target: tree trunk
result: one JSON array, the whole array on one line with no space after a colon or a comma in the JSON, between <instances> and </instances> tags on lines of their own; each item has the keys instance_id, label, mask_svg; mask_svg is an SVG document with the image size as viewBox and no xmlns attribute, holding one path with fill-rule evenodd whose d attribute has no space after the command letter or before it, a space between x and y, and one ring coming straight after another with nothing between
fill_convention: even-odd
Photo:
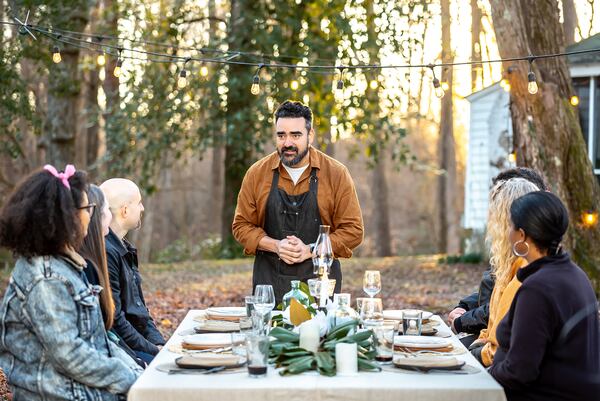
<instances>
[{"instance_id":1,"label":"tree trunk","mask_svg":"<svg viewBox=\"0 0 600 401\"><path fill-rule=\"evenodd\" d=\"M480 43L481 25L482 13L476 0L471 0L472 33L471 60L474 61L481 61L481 47ZM481 70L481 65L477 64L471 64L472 86L472 91L476 91L478 87L478 77Z\"/></svg>"},{"instance_id":2,"label":"tree trunk","mask_svg":"<svg viewBox=\"0 0 600 401\"><path fill-rule=\"evenodd\" d=\"M116 57L106 57L106 62L104 67L105 77L102 87L105 94L106 102L106 107L104 115L105 126L105 130L111 130L112 120L111 118L119 107L120 100L119 93L119 78L115 77L113 73L117 63ZM103 9L105 25L102 30L106 35L118 36L118 26L119 10L117 1L109 0L103 0Z\"/></svg>"},{"instance_id":3,"label":"tree trunk","mask_svg":"<svg viewBox=\"0 0 600 401\"><path fill-rule=\"evenodd\" d=\"M76 48L61 48L62 63L50 66L47 99L48 108L47 117L45 123L45 128L48 144L47 161L53 164L61 171L66 164L73 163L76 155L75 144L79 127L78 120L81 103L80 95L81 89L81 78L78 67L80 50Z\"/></svg>"},{"instance_id":4,"label":"tree trunk","mask_svg":"<svg viewBox=\"0 0 600 401\"><path fill-rule=\"evenodd\" d=\"M221 140L222 130L214 130L213 135L212 162L211 169L211 190L213 194L211 198L211 209L213 212L213 217L211 227L219 227L220 217L221 213L219 212L223 206L223 158L224 148ZM208 13L210 18L209 27L209 48L213 48L217 46L216 41L218 27L217 22L214 18L217 14L215 0L209 0L208 5Z\"/></svg>"},{"instance_id":5,"label":"tree trunk","mask_svg":"<svg viewBox=\"0 0 600 401\"><path fill-rule=\"evenodd\" d=\"M378 256L392 256L390 227L389 220L388 189L386 174L386 153L383 147L377 156L372 174L373 179L374 197L373 196L374 206L375 248ZM375 15L373 7L373 0L367 0L365 3L367 22L367 29L368 39L366 43L366 49L369 54L369 64L380 64L379 51L377 44L377 33L375 29ZM369 88L366 95L367 101L365 108L369 119L375 120L372 126L379 132L383 131L382 127L377 123L380 112L380 102L378 90ZM380 142L383 138L381 135Z\"/></svg>"},{"instance_id":6,"label":"tree trunk","mask_svg":"<svg viewBox=\"0 0 600 401\"><path fill-rule=\"evenodd\" d=\"M439 178L439 190L438 194L439 204L439 251L443 253L457 254L460 250L457 226L458 221L457 210L455 203L457 198L455 144L453 133L453 127L452 76L453 72L452 68L442 68L441 81L448 83L448 89L442 99L440 125L440 141L439 145L440 167L444 172ZM452 62L453 58L451 48L449 0L441 0L442 30L442 62L447 63Z\"/></svg>"},{"instance_id":7,"label":"tree trunk","mask_svg":"<svg viewBox=\"0 0 600 401\"><path fill-rule=\"evenodd\" d=\"M575 43L575 31L578 26L578 18L575 6L573 0L562 0L563 12L563 20L564 18L563 26L565 42L565 45L568 46Z\"/></svg>"},{"instance_id":8,"label":"tree trunk","mask_svg":"<svg viewBox=\"0 0 600 401\"><path fill-rule=\"evenodd\" d=\"M510 75L513 131L518 165L532 167L544 173L554 192L563 199L570 213L570 225L564 244L571 252L574 259L587 273L595 284L596 292L600 291L600 225L590 228L583 227L581 214L588 209L600 210L600 188L594 175L583 138L576 108L570 105L569 98L574 94L565 57L536 60L533 66L539 88L537 95L530 95L527 90L528 62L505 63L504 68L512 66L517 69ZM556 53L564 51L564 38L555 1L538 1L535 10L527 6L528 2L521 0L491 0L492 14L500 56L504 58L532 54Z\"/></svg>"},{"instance_id":9,"label":"tree trunk","mask_svg":"<svg viewBox=\"0 0 600 401\"><path fill-rule=\"evenodd\" d=\"M224 190L221 228L222 248L225 256L232 256L232 251L235 246L235 242L232 235L231 227L237 202L237 196L246 171L252 158L252 150L248 147L239 146L240 141L251 141L245 135L253 135L253 128L255 124L252 117L246 111L250 97L251 72L246 67L238 65L229 65L228 96L226 116L226 135L225 158ZM232 0L228 30L227 40L229 49L241 49L248 48L250 39L248 33L253 31L252 21L248 18L243 18L245 8L252 8L252 2Z\"/></svg>"},{"instance_id":10,"label":"tree trunk","mask_svg":"<svg viewBox=\"0 0 600 401\"><path fill-rule=\"evenodd\" d=\"M86 72L84 81L86 85L85 90L83 121L85 129L85 164L87 168L87 172L91 175L92 181L97 175L97 171L94 165L98 157L100 140L99 135L100 135L98 95L100 83L99 76L99 68L96 63L96 55L92 53L92 67ZM92 9L90 19L90 32L96 32L100 11L100 3L98 2Z\"/></svg>"}]
</instances>

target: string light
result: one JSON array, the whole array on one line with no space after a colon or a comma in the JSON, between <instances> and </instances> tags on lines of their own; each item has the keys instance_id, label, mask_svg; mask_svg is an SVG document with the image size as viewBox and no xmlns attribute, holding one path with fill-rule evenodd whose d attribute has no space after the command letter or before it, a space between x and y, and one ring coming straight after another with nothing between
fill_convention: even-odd
<instances>
[{"instance_id":1,"label":"string light","mask_svg":"<svg viewBox=\"0 0 600 401\"><path fill-rule=\"evenodd\" d=\"M54 46L53 48L53 52L52 59L55 64L61 63L62 59L59 47L58 46Z\"/></svg>"},{"instance_id":2,"label":"string light","mask_svg":"<svg viewBox=\"0 0 600 401\"><path fill-rule=\"evenodd\" d=\"M106 63L106 55L114 55L113 50L118 50L118 59L113 74L119 78L124 57L121 54L124 49L115 45L105 44L98 48L102 40L127 41L153 46L174 47L169 45L120 37L70 31L44 27L27 23L27 18L23 23L15 17L16 22L0 21L0 25L15 25L30 35L33 39L38 40L31 31L35 32L61 43L97 52L102 52L97 59L98 64ZM433 74L434 67L447 67L465 65L475 65L506 62L529 61L528 82L528 93L535 94L539 89L532 67L533 61L539 58L553 58L579 54L600 53L600 48L594 48L568 52L522 56L500 59L495 59L434 64L376 65L358 65L348 66L342 68L373 70L407 68L430 68ZM239 51L201 48L201 49L191 47L185 49L197 51L203 54L210 52L221 54L223 58L190 58L194 61L227 65L258 66L255 61L232 60L240 56L260 56L268 58L284 58L297 59L299 56L269 55ZM141 48L127 48L128 52L132 54L124 58L150 62L159 62L164 63L180 61L184 58L178 55L145 50ZM259 69L265 67L277 69L296 69L298 64L290 63L269 61L269 64L259 64ZM315 71L321 74L328 70L338 69L343 70L340 66L326 65L307 65L303 66L308 72ZM437 97L442 99L445 90L449 89L447 82L441 83L434 74L432 82ZM251 92L260 92L260 79L255 74ZM58 64L62 59L58 46L54 46L53 61ZM510 82L505 78L501 84L505 91L510 91ZM201 76L207 76L209 71L204 64L199 71ZM343 75L336 86L341 91L344 87ZM576 96L572 96L569 101L575 106L580 101ZM369 86L373 89L377 88L378 84L375 80L369 82ZM144 54L144 58L136 57L135 54Z\"/></svg>"},{"instance_id":3,"label":"string light","mask_svg":"<svg viewBox=\"0 0 600 401\"><path fill-rule=\"evenodd\" d=\"M253 78L253 82L251 88L251 94L256 95L260 94L260 75L259 77L260 72L264 65L260 64L258 67L256 72Z\"/></svg>"},{"instance_id":4,"label":"string light","mask_svg":"<svg viewBox=\"0 0 600 401\"><path fill-rule=\"evenodd\" d=\"M436 77L433 64L427 65L429 69L430 67L433 77L432 82L434 89L435 96L439 98L443 98L445 93L443 88L442 87L438 78Z\"/></svg>"},{"instance_id":5,"label":"string light","mask_svg":"<svg viewBox=\"0 0 600 401\"><path fill-rule=\"evenodd\" d=\"M378 88L378 84L379 85L377 80L374 79L370 81L369 85L372 90L374 90Z\"/></svg>"},{"instance_id":6,"label":"string light","mask_svg":"<svg viewBox=\"0 0 600 401\"><path fill-rule=\"evenodd\" d=\"M584 212L582 217L584 226L585 226L589 228L595 227L598 222L598 213L593 210L589 210L585 212Z\"/></svg>"},{"instance_id":7,"label":"string light","mask_svg":"<svg viewBox=\"0 0 600 401\"><path fill-rule=\"evenodd\" d=\"M292 80L290 84L290 88L291 90L296 91L299 87L299 82L296 80Z\"/></svg>"},{"instance_id":8,"label":"string light","mask_svg":"<svg viewBox=\"0 0 600 401\"><path fill-rule=\"evenodd\" d=\"M508 160L511 164L515 164L516 162L517 157L516 156L516 151L515 153L514 151L510 153L508 157Z\"/></svg>"},{"instance_id":9,"label":"string light","mask_svg":"<svg viewBox=\"0 0 600 401\"><path fill-rule=\"evenodd\" d=\"M120 77L123 61L121 57L122 53L122 50L119 50L119 56L115 67L113 73L114 76L118 78Z\"/></svg>"},{"instance_id":10,"label":"string light","mask_svg":"<svg viewBox=\"0 0 600 401\"><path fill-rule=\"evenodd\" d=\"M339 76L336 87L338 91L343 91L344 87L344 75L343 77L344 72L344 68L342 67L338 67L339 71Z\"/></svg>"},{"instance_id":11,"label":"string light","mask_svg":"<svg viewBox=\"0 0 600 401\"><path fill-rule=\"evenodd\" d=\"M177 83L178 88L181 89L185 88L187 85L187 72L185 68L186 64L190 61L190 57L186 59L182 68L180 72L179 77Z\"/></svg>"},{"instance_id":12,"label":"string light","mask_svg":"<svg viewBox=\"0 0 600 401\"><path fill-rule=\"evenodd\" d=\"M538 91L538 85L537 85L535 73L533 71L532 67L533 61L536 59L533 57L528 58L529 63L528 82L528 92L533 95L537 93Z\"/></svg>"},{"instance_id":13,"label":"string light","mask_svg":"<svg viewBox=\"0 0 600 401\"><path fill-rule=\"evenodd\" d=\"M579 97L576 95L572 95L570 99L570 104L575 107L579 105L580 101L579 102Z\"/></svg>"},{"instance_id":14,"label":"string light","mask_svg":"<svg viewBox=\"0 0 600 401\"><path fill-rule=\"evenodd\" d=\"M445 82L445 81L441 83L441 86L444 91L448 91L449 90L449 86L448 82Z\"/></svg>"},{"instance_id":15,"label":"string light","mask_svg":"<svg viewBox=\"0 0 600 401\"><path fill-rule=\"evenodd\" d=\"M510 92L511 86L509 80L506 78L505 78L501 80L500 85L506 92Z\"/></svg>"},{"instance_id":16,"label":"string light","mask_svg":"<svg viewBox=\"0 0 600 401\"><path fill-rule=\"evenodd\" d=\"M206 65L202 65L200 69L200 76L203 77L207 77L209 72L209 70L207 66Z\"/></svg>"},{"instance_id":17,"label":"string light","mask_svg":"<svg viewBox=\"0 0 600 401\"><path fill-rule=\"evenodd\" d=\"M102 53L98 55L97 60L97 64L102 67L103 66L106 64L106 58L104 54L105 53Z\"/></svg>"}]
</instances>

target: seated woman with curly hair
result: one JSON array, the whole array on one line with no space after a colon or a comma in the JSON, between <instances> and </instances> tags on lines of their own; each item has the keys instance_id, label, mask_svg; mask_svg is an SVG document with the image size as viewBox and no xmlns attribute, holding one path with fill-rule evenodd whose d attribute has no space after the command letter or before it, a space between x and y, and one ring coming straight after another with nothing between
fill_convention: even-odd
<instances>
[{"instance_id":1,"label":"seated woman with curly hair","mask_svg":"<svg viewBox=\"0 0 600 401\"><path fill-rule=\"evenodd\" d=\"M0 365L6 374L15 400L121 400L142 371L129 356L108 340L94 285L90 287L82 272L86 261L74 250L80 247L96 205L88 202L86 174L69 165L60 174L54 167L47 165L24 179L13 192L0 212L0 245L14 252L17 260L0 308Z\"/></svg>"}]
</instances>

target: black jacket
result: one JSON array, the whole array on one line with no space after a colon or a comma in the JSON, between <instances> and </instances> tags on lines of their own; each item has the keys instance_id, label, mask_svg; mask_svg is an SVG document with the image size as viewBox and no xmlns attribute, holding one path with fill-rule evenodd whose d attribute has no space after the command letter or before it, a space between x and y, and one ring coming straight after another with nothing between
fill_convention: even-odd
<instances>
[{"instance_id":1,"label":"black jacket","mask_svg":"<svg viewBox=\"0 0 600 401\"><path fill-rule=\"evenodd\" d=\"M490 268L484 271L478 291L462 299L457 306L468 311L454 320L454 327L457 332L463 332L471 334L478 334L482 329L487 328L489 316L489 303L495 282L494 278L491 274Z\"/></svg>"},{"instance_id":2,"label":"black jacket","mask_svg":"<svg viewBox=\"0 0 600 401\"><path fill-rule=\"evenodd\" d=\"M146 365L124 341L123 339L116 334L112 328L107 331L108 338L116 344L132 358L139 366L145 369ZM85 259L86 263L86 266L83 271L88 281L92 285L100 285L99 277L96 269L94 263L87 259ZM105 311L102 309L102 313L104 316ZM107 289L103 289L104 292Z\"/></svg>"},{"instance_id":3,"label":"black jacket","mask_svg":"<svg viewBox=\"0 0 600 401\"><path fill-rule=\"evenodd\" d=\"M509 401L518 400L600 400L600 328L597 299L587 276L579 267L572 263L567 253L538 259L517 272L517 277L523 284L517 292L509 311L497 328L498 347L490 373L504 388Z\"/></svg>"},{"instance_id":4,"label":"black jacket","mask_svg":"<svg viewBox=\"0 0 600 401\"><path fill-rule=\"evenodd\" d=\"M107 264L115 308L115 315L113 329L118 336L122 338L128 346L135 351L139 351L154 355L158 353L157 345L164 345L165 341L154 323L146 306L141 285L142 281L138 268L137 250L125 240L121 241L111 229L106 239Z\"/></svg>"}]
</instances>

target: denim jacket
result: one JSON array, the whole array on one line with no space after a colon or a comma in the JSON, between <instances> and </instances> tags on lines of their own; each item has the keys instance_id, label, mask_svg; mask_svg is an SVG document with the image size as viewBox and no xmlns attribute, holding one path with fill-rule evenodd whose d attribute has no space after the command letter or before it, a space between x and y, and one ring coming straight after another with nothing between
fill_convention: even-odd
<instances>
[{"instance_id":1,"label":"denim jacket","mask_svg":"<svg viewBox=\"0 0 600 401\"><path fill-rule=\"evenodd\" d=\"M102 287L90 286L82 277L83 259L73 252L72 257L38 257L18 259L0 308L0 366L4 371L13 392L13 399L33 401L42 400L100 401L121 399L142 371L129 356L108 340L104 327L97 294Z\"/></svg>"}]
</instances>

